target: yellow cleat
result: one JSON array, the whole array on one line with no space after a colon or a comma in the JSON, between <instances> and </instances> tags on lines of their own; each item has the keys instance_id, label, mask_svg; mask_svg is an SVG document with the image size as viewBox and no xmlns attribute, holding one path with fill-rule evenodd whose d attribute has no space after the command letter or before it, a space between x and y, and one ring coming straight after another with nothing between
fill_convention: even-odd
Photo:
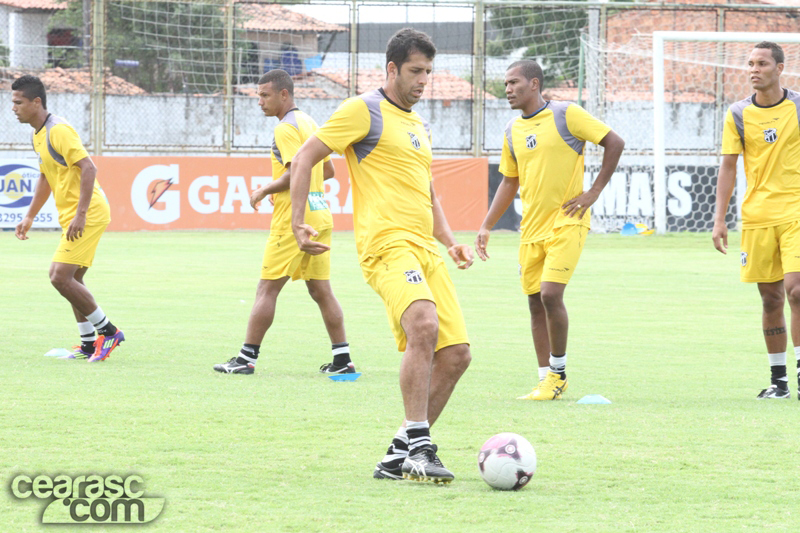
<instances>
[{"instance_id":1,"label":"yellow cleat","mask_svg":"<svg viewBox=\"0 0 800 533\"><path fill-rule=\"evenodd\" d=\"M561 380L559 374L549 371L546 377L530 394L519 398L529 400L555 400L560 399L563 393L568 387L567 379Z\"/></svg>"}]
</instances>

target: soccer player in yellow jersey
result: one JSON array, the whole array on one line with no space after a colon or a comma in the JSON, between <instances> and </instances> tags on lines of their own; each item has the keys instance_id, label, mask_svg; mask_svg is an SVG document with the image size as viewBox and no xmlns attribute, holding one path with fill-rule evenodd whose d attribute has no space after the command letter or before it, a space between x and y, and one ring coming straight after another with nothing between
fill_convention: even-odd
<instances>
[{"instance_id":1,"label":"soccer player in yellow jersey","mask_svg":"<svg viewBox=\"0 0 800 533\"><path fill-rule=\"evenodd\" d=\"M754 94L732 105L727 111L722 140L722 160L718 175L715 219L712 237L715 248L724 254L727 250L727 228L725 217L735 183L738 154L743 153L747 186L741 209L742 222L740 279L744 282L757 283L762 302L762 325L771 371L771 385L756 396L760 399L786 399L790 398L786 365L787 334L784 313L785 293L788 297L791 313L791 335L798 364L798 398L800 398L800 134L799 119L800 93L781 87L780 78L784 65L784 53L780 46L771 42L762 42L754 46L748 60L748 71Z\"/></svg>"},{"instance_id":2,"label":"soccer player in yellow jersey","mask_svg":"<svg viewBox=\"0 0 800 533\"><path fill-rule=\"evenodd\" d=\"M277 117L280 121L274 130L274 140L271 148L272 182L254 191L251 196L251 204L254 208L268 195L274 195L274 208L269 237L262 262L261 279L258 284L256 298L249 320L244 343L239 353L227 362L215 365L214 369L220 373L253 374L263 339L274 318L277 297L289 279L303 279L313 300L318 304L332 345L333 362L321 365L320 372L327 374L355 373L355 368L351 360L343 322L343 313L330 285L330 253L311 255L300 250L291 229L291 211L292 201L289 191L293 160L302 143L319 128L311 117L298 109L294 102L294 86L291 76L284 70L277 69L267 72L258 81L259 105L266 116ZM329 158L313 167L310 192L297 202L304 207L307 219L319 228L321 242L330 245L333 225L331 213L324 198L324 180L334 178L335 170Z\"/></svg>"},{"instance_id":3,"label":"soccer player in yellow jersey","mask_svg":"<svg viewBox=\"0 0 800 533\"><path fill-rule=\"evenodd\" d=\"M428 35L406 27L394 34L388 42L386 54L387 77L383 87L344 101L330 119L305 143L296 156L291 178L293 230L301 249L313 254L324 253L329 247L317 239L318 232L298 204L308 192L312 166L334 151L345 154L353 191L354 224L357 248L364 278L383 300L399 351L404 352L400 368L400 383L406 418L395 436L384 459L376 467L372 476L379 479L408 479L449 483L455 476L437 459L437 447L431 443L430 427L439 416L471 359L466 329L455 290L434 238L444 244L453 260L464 270L473 263L472 249L456 241L433 189L431 170L432 157L429 124L410 108L421 99L431 72L436 49Z\"/></svg>"},{"instance_id":4,"label":"soccer player in yellow jersey","mask_svg":"<svg viewBox=\"0 0 800 533\"><path fill-rule=\"evenodd\" d=\"M578 105L567 102L545 101L541 94L543 76L541 67L534 60L522 60L511 64L505 75L506 94L512 109L518 109L523 113L509 122L505 131L499 171L504 176L475 241L477 254L484 261L489 258L487 251L489 232L514 199L519 189L523 209L519 261L523 292L528 296L533 341L539 368L539 382L532 392L519 399L554 400L560 398L568 384L566 374L568 315L563 299L565 289L577 265L590 225L590 209L615 170L625 143L611 128L595 118ZM584 145L587 140L605 147L602 165L592 187L584 193Z\"/></svg>"},{"instance_id":5,"label":"soccer player in yellow jersey","mask_svg":"<svg viewBox=\"0 0 800 533\"><path fill-rule=\"evenodd\" d=\"M25 74L12 83L13 110L20 122L29 124L34 128L33 145L39 159L41 173L28 212L16 227L15 236L21 240L26 240L34 219L52 192L63 231L59 245L51 263L50 276L51 283L72 306L81 337L81 344L67 358L86 359L90 362L104 361L126 337L107 318L84 283L84 277L93 260L100 239L110 221L110 207L96 179L96 168L76 132L65 120L47 112L45 87L39 78Z\"/></svg>"}]
</instances>

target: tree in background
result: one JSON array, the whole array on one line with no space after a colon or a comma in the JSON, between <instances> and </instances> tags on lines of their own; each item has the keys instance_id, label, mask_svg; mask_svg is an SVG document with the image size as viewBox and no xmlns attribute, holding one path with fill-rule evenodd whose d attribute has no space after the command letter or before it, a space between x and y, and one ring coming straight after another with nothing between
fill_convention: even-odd
<instances>
[{"instance_id":1,"label":"tree in background","mask_svg":"<svg viewBox=\"0 0 800 533\"><path fill-rule=\"evenodd\" d=\"M487 7L488 17L488 33L491 37L487 43L486 51L488 56L503 56L522 49L522 57L534 59L542 64L545 78L545 87L558 86L578 79L579 69L580 37L582 31L587 25L587 11L581 8L510 6Z\"/></svg>"},{"instance_id":2,"label":"tree in background","mask_svg":"<svg viewBox=\"0 0 800 533\"><path fill-rule=\"evenodd\" d=\"M111 68L112 73L150 92L220 93L224 88L225 40L225 24L224 13L220 2L201 2L110 1L106 5L106 33L105 66ZM50 27L82 28L84 17L84 0L68 0L67 8L51 18ZM240 38L240 31L234 34L235 48L247 48L249 43ZM75 66L85 65L84 52L76 50Z\"/></svg>"}]
</instances>

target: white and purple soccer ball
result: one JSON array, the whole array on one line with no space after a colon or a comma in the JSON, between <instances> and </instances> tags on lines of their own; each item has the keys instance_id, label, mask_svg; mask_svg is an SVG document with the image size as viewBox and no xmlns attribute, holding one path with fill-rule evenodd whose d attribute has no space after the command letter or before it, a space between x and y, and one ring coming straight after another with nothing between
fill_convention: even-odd
<instances>
[{"instance_id":1,"label":"white and purple soccer ball","mask_svg":"<svg viewBox=\"0 0 800 533\"><path fill-rule=\"evenodd\" d=\"M524 437L513 433L500 433L487 440L481 448L478 458L478 464L481 475L485 482L495 489L504 490L519 490L529 482L536 471L537 461L534 448Z\"/></svg>"}]
</instances>

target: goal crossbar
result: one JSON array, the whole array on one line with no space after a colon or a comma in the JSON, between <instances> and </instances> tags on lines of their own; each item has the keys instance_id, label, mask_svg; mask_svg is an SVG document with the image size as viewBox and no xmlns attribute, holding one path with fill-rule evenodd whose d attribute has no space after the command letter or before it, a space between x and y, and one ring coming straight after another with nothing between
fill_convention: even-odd
<instances>
[{"instance_id":1,"label":"goal crossbar","mask_svg":"<svg viewBox=\"0 0 800 533\"><path fill-rule=\"evenodd\" d=\"M653 141L654 155L654 222L657 233L665 233L667 224L666 215L666 200L665 125L665 89L664 48L665 42L672 41L697 42L753 42L770 41L778 43L800 43L800 33L709 32L670 31L654 31L653 36L653 79L654 119L653 123L654 135Z\"/></svg>"}]
</instances>

